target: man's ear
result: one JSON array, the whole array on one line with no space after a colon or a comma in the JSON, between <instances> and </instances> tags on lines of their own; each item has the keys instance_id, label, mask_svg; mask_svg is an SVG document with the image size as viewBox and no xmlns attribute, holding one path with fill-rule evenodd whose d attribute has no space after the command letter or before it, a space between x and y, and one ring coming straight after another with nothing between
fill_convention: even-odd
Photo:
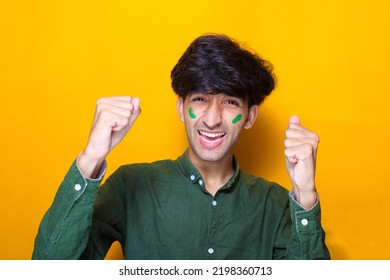
<instances>
[{"instance_id":1,"label":"man's ear","mask_svg":"<svg viewBox=\"0 0 390 280\"><path fill-rule=\"evenodd\" d=\"M184 117L183 112L184 101L182 97L178 97L176 104L177 110L179 114L181 121L184 121Z\"/></svg>"},{"instance_id":2,"label":"man's ear","mask_svg":"<svg viewBox=\"0 0 390 280\"><path fill-rule=\"evenodd\" d=\"M252 105L249 109L248 116L245 122L244 127L246 129L248 129L252 127L258 115L258 110L259 106L257 105Z\"/></svg>"}]
</instances>

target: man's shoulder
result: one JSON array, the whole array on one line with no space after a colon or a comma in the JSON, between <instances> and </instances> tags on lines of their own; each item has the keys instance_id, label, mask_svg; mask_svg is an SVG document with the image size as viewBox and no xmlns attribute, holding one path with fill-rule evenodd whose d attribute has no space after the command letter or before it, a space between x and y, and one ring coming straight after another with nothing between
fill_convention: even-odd
<instances>
[{"instance_id":1,"label":"man's shoulder","mask_svg":"<svg viewBox=\"0 0 390 280\"><path fill-rule=\"evenodd\" d=\"M240 177L241 181L244 185L246 187L252 191L265 191L268 193L270 192L275 194L282 195L284 195L283 196L288 194L288 190L279 184L273 181L270 181L262 177L253 175L240 170Z\"/></svg>"},{"instance_id":2,"label":"man's shoulder","mask_svg":"<svg viewBox=\"0 0 390 280\"><path fill-rule=\"evenodd\" d=\"M152 187L159 187L167 182L171 182L173 178L177 178L180 176L175 161L168 159L151 162L133 163L129 163L121 166L112 173L107 180L113 185L127 190L131 189L144 188L147 186Z\"/></svg>"},{"instance_id":3,"label":"man's shoulder","mask_svg":"<svg viewBox=\"0 0 390 280\"><path fill-rule=\"evenodd\" d=\"M125 164L119 167L117 171L116 172L124 173L133 172L148 172L146 173L153 172L165 172L171 169L176 169L177 163L176 165L176 160L168 159L161 159L163 160L158 160L151 162L142 162Z\"/></svg>"}]
</instances>

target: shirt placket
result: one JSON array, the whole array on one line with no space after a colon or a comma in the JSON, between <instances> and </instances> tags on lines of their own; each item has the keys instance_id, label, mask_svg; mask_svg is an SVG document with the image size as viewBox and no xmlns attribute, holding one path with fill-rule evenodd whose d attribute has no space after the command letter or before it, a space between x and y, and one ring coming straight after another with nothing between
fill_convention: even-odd
<instances>
[{"instance_id":1,"label":"shirt placket","mask_svg":"<svg viewBox=\"0 0 390 280\"><path fill-rule=\"evenodd\" d=\"M189 177L193 182L197 179L197 183L203 192L211 198L208 202L210 206L210 215L208 229L208 236L206 244L206 248L207 259L216 259L217 252L216 251L216 243L217 229L218 223L217 225L218 217L218 206L217 208L218 203L216 197L213 198L207 191L206 188L205 183L201 176L197 178L195 178L197 177L193 175Z\"/></svg>"},{"instance_id":2,"label":"shirt placket","mask_svg":"<svg viewBox=\"0 0 390 280\"><path fill-rule=\"evenodd\" d=\"M218 252L216 250L217 246L216 245L217 236L218 222L218 202L215 196L211 201L210 206L211 207L210 212L211 213L210 218L209 232L208 241L207 245L208 245L207 251L208 257L208 259L217 259Z\"/></svg>"}]
</instances>

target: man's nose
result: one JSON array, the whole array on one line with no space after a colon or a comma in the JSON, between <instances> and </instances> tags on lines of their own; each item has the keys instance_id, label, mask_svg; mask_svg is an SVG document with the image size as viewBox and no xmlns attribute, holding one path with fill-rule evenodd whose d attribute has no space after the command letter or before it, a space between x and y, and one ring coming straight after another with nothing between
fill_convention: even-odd
<instances>
[{"instance_id":1,"label":"man's nose","mask_svg":"<svg viewBox=\"0 0 390 280\"><path fill-rule=\"evenodd\" d=\"M211 102L208 106L203 116L203 121L206 126L210 129L214 129L221 125L222 121L222 109L217 102Z\"/></svg>"}]
</instances>

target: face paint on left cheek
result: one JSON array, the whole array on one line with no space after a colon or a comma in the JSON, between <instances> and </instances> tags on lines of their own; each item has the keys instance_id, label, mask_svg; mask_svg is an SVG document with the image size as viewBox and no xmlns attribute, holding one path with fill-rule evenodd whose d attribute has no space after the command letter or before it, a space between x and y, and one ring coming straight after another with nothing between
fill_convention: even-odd
<instances>
[{"instance_id":1,"label":"face paint on left cheek","mask_svg":"<svg viewBox=\"0 0 390 280\"><path fill-rule=\"evenodd\" d=\"M192 107L190 107L188 111L189 115L193 120L194 118L195 120L196 116L193 111Z\"/></svg>"},{"instance_id":2,"label":"face paint on left cheek","mask_svg":"<svg viewBox=\"0 0 390 280\"><path fill-rule=\"evenodd\" d=\"M232 121L233 124L235 124L241 120L242 118L242 114L238 114Z\"/></svg>"}]
</instances>

